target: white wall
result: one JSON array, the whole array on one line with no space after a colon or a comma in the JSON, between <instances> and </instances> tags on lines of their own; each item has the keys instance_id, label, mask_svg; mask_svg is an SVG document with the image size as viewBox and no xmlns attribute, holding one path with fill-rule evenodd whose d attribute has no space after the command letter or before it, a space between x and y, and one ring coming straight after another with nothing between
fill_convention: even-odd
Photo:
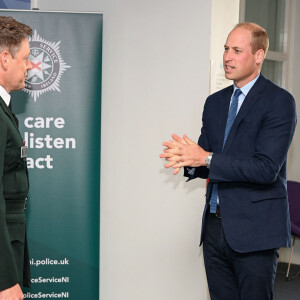
<instances>
[{"instance_id":1,"label":"white wall","mask_svg":"<svg viewBox=\"0 0 300 300\"><path fill-rule=\"evenodd\" d=\"M224 45L226 41L228 34L239 21L240 0L212 0L212 4L211 35L211 48L210 55L212 60L218 60L222 62L224 49Z\"/></svg>"},{"instance_id":2,"label":"white wall","mask_svg":"<svg viewBox=\"0 0 300 300\"><path fill-rule=\"evenodd\" d=\"M239 16L240 0L212 0L211 30L211 46L210 53L211 65L210 92L211 94L227 86L232 84L232 81L225 78L225 73L223 67L223 59L224 45L226 41L228 34L239 21ZM226 10L226 14L224 13Z\"/></svg>"},{"instance_id":3,"label":"white wall","mask_svg":"<svg viewBox=\"0 0 300 300\"><path fill-rule=\"evenodd\" d=\"M173 177L170 170L165 170L159 156L163 141L170 138L171 132L188 133L192 139L197 139L199 134L203 104L208 93L209 83L209 59L211 2L204 0L148 0L95 0L75 2L71 0L39 0L36 5L42 10L66 10L99 11L104 12L103 68L101 183L100 294L101 300L155 300L208 299L207 286L203 264L202 249L198 248L201 225L201 217L204 203L205 183L197 181L186 184L181 174Z\"/></svg>"}]
</instances>

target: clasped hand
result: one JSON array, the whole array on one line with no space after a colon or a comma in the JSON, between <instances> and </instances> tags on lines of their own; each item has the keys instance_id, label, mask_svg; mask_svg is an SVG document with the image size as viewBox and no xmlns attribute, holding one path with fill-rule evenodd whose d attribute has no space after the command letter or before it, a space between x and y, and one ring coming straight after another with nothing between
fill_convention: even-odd
<instances>
[{"instance_id":1,"label":"clasped hand","mask_svg":"<svg viewBox=\"0 0 300 300\"><path fill-rule=\"evenodd\" d=\"M166 141L161 145L165 146L164 153L160 154L160 158L164 158L169 163L165 164L166 169L170 167L174 168L173 174L175 175L179 172L181 168L186 166L193 167L205 166L205 160L209 153L207 152L196 143L189 139L185 134L182 138L175 134L172 135L173 140Z\"/></svg>"},{"instance_id":2,"label":"clasped hand","mask_svg":"<svg viewBox=\"0 0 300 300\"><path fill-rule=\"evenodd\" d=\"M0 291L0 299L7 300L23 300L24 298L24 296L19 284L14 285L14 286L4 290Z\"/></svg>"}]
</instances>

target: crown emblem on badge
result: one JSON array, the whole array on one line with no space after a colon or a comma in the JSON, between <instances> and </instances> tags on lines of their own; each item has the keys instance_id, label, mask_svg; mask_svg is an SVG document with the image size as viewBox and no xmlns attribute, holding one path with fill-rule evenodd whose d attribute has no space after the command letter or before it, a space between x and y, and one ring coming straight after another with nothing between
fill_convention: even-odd
<instances>
[{"instance_id":1,"label":"crown emblem on badge","mask_svg":"<svg viewBox=\"0 0 300 300\"><path fill-rule=\"evenodd\" d=\"M51 42L44 39L40 37L40 36L35 29L34 33L31 39L29 39L30 49L30 60L32 65L32 69L28 71L27 79L25 82L25 87L23 90L33 97L35 102L39 96L47 92L54 91L60 92L60 80L63 74L69 66L65 63L61 56L60 51L60 47L61 41L55 42Z\"/></svg>"}]
</instances>

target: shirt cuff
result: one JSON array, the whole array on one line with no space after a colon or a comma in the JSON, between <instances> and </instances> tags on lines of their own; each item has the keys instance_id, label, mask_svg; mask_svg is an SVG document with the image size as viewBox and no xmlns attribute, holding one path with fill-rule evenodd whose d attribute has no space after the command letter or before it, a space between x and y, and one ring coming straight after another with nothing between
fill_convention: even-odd
<instances>
[{"instance_id":1,"label":"shirt cuff","mask_svg":"<svg viewBox=\"0 0 300 300\"><path fill-rule=\"evenodd\" d=\"M193 176L195 172L195 168L196 170L195 166L194 168L191 168L187 167L188 174L191 176Z\"/></svg>"}]
</instances>

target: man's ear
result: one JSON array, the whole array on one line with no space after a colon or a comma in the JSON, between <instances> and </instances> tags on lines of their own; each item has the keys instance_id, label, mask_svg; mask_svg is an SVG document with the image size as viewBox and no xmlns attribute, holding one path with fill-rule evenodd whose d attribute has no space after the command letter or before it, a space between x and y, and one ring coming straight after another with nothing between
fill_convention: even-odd
<instances>
[{"instance_id":1,"label":"man's ear","mask_svg":"<svg viewBox=\"0 0 300 300\"><path fill-rule=\"evenodd\" d=\"M1 67L5 70L7 70L11 59L11 56L9 52L5 50L0 53L0 61Z\"/></svg>"},{"instance_id":2,"label":"man's ear","mask_svg":"<svg viewBox=\"0 0 300 300\"><path fill-rule=\"evenodd\" d=\"M263 60L264 60L265 54L263 49L259 49L258 51L257 49L256 56L256 63L258 64L262 64Z\"/></svg>"}]
</instances>

